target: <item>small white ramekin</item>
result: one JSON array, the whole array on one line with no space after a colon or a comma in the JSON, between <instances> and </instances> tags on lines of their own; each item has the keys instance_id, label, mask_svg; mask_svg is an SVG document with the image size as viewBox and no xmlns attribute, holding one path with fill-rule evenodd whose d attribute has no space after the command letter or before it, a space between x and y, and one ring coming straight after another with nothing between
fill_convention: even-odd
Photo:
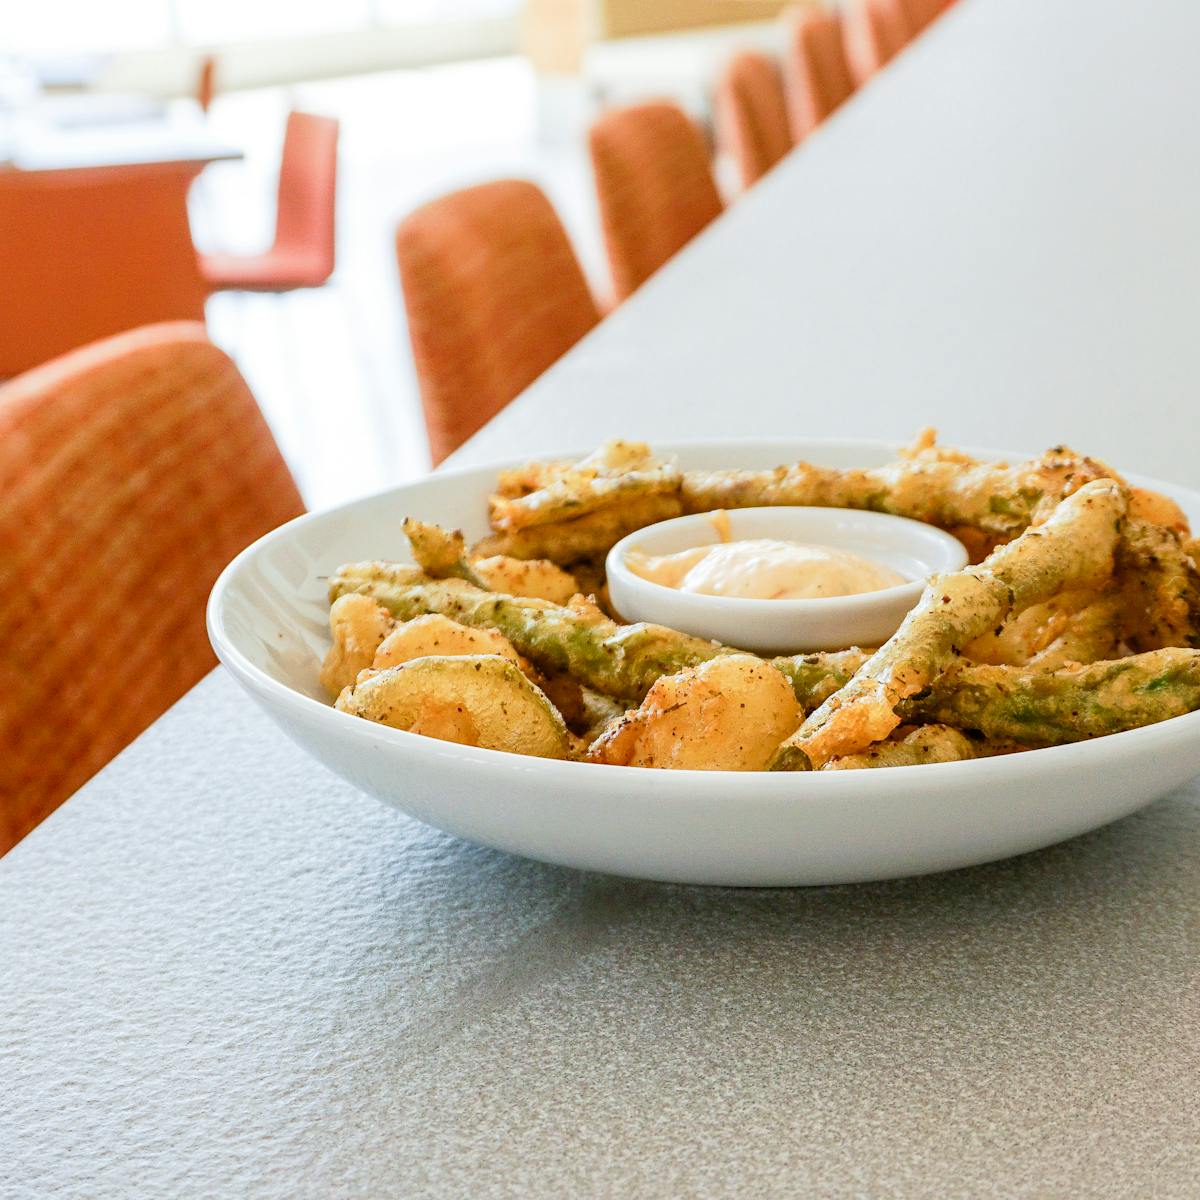
<instances>
[{"instance_id":1,"label":"small white ramekin","mask_svg":"<svg viewBox=\"0 0 1200 1200\"><path fill-rule=\"evenodd\" d=\"M711 513L697 514L668 520L632 533L614 545L607 558L607 581L613 606L624 620L651 622L761 653L789 653L878 645L891 636L918 599L928 576L960 570L969 560L964 545L950 534L922 522L875 512L816 507L779 506L728 511L730 540L769 538L821 545L852 552L894 569L911 582L880 590L851 596L793 600L768 600L710 596L686 592L646 580L629 569L626 558L630 550L655 557L721 541Z\"/></svg>"}]
</instances>

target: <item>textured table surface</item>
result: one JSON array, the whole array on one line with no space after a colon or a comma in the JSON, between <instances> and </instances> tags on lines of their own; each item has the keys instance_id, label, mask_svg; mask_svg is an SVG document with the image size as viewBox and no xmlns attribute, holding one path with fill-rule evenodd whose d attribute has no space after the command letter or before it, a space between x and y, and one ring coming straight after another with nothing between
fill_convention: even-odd
<instances>
[{"instance_id":1,"label":"textured table surface","mask_svg":"<svg viewBox=\"0 0 1200 1200\"><path fill-rule=\"evenodd\" d=\"M901 882L831 889L747 891L650 885L544 866L458 843L361 796L302 756L218 672L0 864L0 949L4 994L0 1039L0 1197L646 1196L1194 1196L1200 1193L1200 994L1200 789L1189 789L1122 823L1056 848L984 868Z\"/></svg>"}]
</instances>

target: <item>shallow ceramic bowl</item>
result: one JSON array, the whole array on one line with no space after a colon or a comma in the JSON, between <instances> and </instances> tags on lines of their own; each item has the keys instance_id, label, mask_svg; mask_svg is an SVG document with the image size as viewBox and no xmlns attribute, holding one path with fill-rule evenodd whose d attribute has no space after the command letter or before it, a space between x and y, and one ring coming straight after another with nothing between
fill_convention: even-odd
<instances>
[{"instance_id":1,"label":"shallow ceramic bowl","mask_svg":"<svg viewBox=\"0 0 1200 1200\"><path fill-rule=\"evenodd\" d=\"M730 540L766 538L812 544L848 551L897 571L906 583L861 594L811 599L771 600L716 596L685 592L644 579L629 568L626 557L631 550L656 557L721 542L710 514L698 514L669 519L628 535L607 556L607 582L612 603L624 620L651 622L767 655L840 649L853 645L878 646L893 634L920 597L926 578L933 574L954 572L966 565L969 557L961 542L949 534L922 522L874 512L817 507L782 506L731 510L727 515Z\"/></svg>"},{"instance_id":2,"label":"shallow ceramic bowl","mask_svg":"<svg viewBox=\"0 0 1200 1200\"><path fill-rule=\"evenodd\" d=\"M221 660L290 737L338 775L421 821L476 842L550 862L658 880L735 885L827 884L896 877L970 865L1046 846L1129 814L1200 773L1200 712L1094 741L975 761L875 770L789 774L673 772L526 758L445 743L367 722L332 709L318 685L318 666L328 644L326 578L341 562L379 558L409 559L399 522L407 513L483 535L495 468L448 472L333 510L300 518L260 539L232 562L215 585L208 611L210 637ZM684 468L767 467L802 459L843 467L879 465L894 456L894 447L868 441L772 441L667 446ZM1200 524L1200 494L1134 479L1171 495Z\"/></svg>"}]
</instances>

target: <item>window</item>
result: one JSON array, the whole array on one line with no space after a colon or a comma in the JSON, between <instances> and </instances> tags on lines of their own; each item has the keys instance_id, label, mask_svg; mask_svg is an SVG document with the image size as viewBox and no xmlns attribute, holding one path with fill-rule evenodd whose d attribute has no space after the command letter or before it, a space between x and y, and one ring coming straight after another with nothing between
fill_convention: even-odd
<instances>
[{"instance_id":1,"label":"window","mask_svg":"<svg viewBox=\"0 0 1200 1200\"><path fill-rule=\"evenodd\" d=\"M184 43L204 45L367 28L370 22L370 0L166 0L177 12L179 36Z\"/></svg>"},{"instance_id":2,"label":"window","mask_svg":"<svg viewBox=\"0 0 1200 1200\"><path fill-rule=\"evenodd\" d=\"M89 54L186 46L203 47L336 32L360 31L383 26L447 25L517 16L522 0L353 0L104 0L39 0L35 3L0 0L0 9L8 9L0 21L0 57Z\"/></svg>"},{"instance_id":3,"label":"window","mask_svg":"<svg viewBox=\"0 0 1200 1200\"><path fill-rule=\"evenodd\" d=\"M171 44L173 31L169 0L108 0L104 4L88 0L41 0L35 4L15 0L10 4L0 2L0 8L8 9L0 20L0 55L67 55L156 48Z\"/></svg>"}]
</instances>

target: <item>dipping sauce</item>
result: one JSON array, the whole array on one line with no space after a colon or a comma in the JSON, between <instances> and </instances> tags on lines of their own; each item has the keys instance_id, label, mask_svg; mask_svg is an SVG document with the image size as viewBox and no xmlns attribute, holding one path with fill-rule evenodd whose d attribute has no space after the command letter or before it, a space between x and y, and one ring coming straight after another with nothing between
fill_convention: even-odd
<instances>
[{"instance_id":1,"label":"dipping sauce","mask_svg":"<svg viewBox=\"0 0 1200 1200\"><path fill-rule=\"evenodd\" d=\"M750 539L697 547L669 555L651 556L632 551L626 554L626 564L633 573L649 581L683 591L712 596L760 599L813 599L862 594L910 582L891 568L850 552L832 547L773 539Z\"/></svg>"}]
</instances>

